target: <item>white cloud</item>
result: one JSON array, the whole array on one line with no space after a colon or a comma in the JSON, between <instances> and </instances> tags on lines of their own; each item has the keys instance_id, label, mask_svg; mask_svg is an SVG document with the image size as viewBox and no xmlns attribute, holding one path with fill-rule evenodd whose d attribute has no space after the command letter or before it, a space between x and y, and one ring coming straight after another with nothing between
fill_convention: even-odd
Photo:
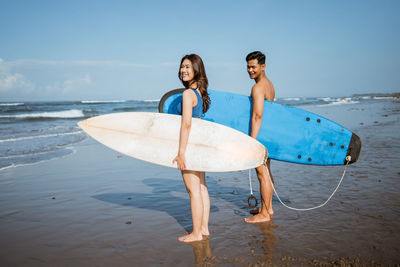
<instances>
[{"instance_id":1,"label":"white cloud","mask_svg":"<svg viewBox=\"0 0 400 267\"><path fill-rule=\"evenodd\" d=\"M0 101L27 100L71 100L87 98L110 99L110 98L141 99L150 99L159 97L162 94L165 87L170 88L174 87L178 81L176 74L178 63L168 62L162 62L140 64L131 62L119 61L99 61L83 60L59 61L27 59L8 61L0 59Z\"/></svg>"},{"instance_id":2,"label":"white cloud","mask_svg":"<svg viewBox=\"0 0 400 267\"><path fill-rule=\"evenodd\" d=\"M86 76L75 78L77 79L70 79L63 82L62 91L63 93L67 93L75 91L84 87L92 84L92 82L91 78L89 74L84 75Z\"/></svg>"},{"instance_id":3,"label":"white cloud","mask_svg":"<svg viewBox=\"0 0 400 267\"><path fill-rule=\"evenodd\" d=\"M72 93L76 93L84 89L93 83L91 78L89 74L80 77L77 77L72 79L68 79L64 81L58 81L50 85L45 86L43 90L43 93L47 95L66 95Z\"/></svg>"},{"instance_id":4,"label":"white cloud","mask_svg":"<svg viewBox=\"0 0 400 267\"><path fill-rule=\"evenodd\" d=\"M4 92L14 90L20 89L24 89L29 91L33 89L35 87L32 83L25 79L25 78L22 74L18 73L11 73L7 64L4 60L0 58L0 92Z\"/></svg>"},{"instance_id":5,"label":"white cloud","mask_svg":"<svg viewBox=\"0 0 400 267\"><path fill-rule=\"evenodd\" d=\"M0 90L5 91L10 89L16 86L22 82L23 77L24 76L18 73L14 73L16 74L6 75L1 75L0 78Z\"/></svg>"},{"instance_id":6,"label":"white cloud","mask_svg":"<svg viewBox=\"0 0 400 267\"><path fill-rule=\"evenodd\" d=\"M62 96L74 92L78 92L93 83L91 76L88 74L82 74L80 69L64 76L59 74L65 73L67 70L76 69L74 66L86 66L107 65L107 62L93 62L90 64L85 61L49 61L29 60L5 61L0 57L0 98L8 98L23 97L27 98L34 97ZM55 70L58 65L61 69ZM26 78L30 76L33 80ZM71 68L66 69L67 65Z\"/></svg>"}]
</instances>

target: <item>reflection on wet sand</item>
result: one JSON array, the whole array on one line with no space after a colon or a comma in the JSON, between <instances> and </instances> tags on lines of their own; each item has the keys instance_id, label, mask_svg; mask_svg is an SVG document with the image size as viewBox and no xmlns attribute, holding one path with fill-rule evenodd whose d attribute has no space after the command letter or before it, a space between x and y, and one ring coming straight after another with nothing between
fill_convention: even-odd
<instances>
[{"instance_id":1,"label":"reflection on wet sand","mask_svg":"<svg viewBox=\"0 0 400 267\"><path fill-rule=\"evenodd\" d=\"M193 247L194 258L196 266L197 265L202 265L209 264L215 262L215 257L213 257L212 250L210 245L210 241L208 237L203 237L205 238L201 241L197 242L187 243Z\"/></svg>"},{"instance_id":2,"label":"reflection on wet sand","mask_svg":"<svg viewBox=\"0 0 400 267\"><path fill-rule=\"evenodd\" d=\"M273 223L258 223L253 225L261 230L259 236L255 236L254 241L249 243L251 255L255 256L264 262L269 263L273 263L275 244L277 239L274 233L274 229L275 227ZM261 247L261 252L260 250Z\"/></svg>"},{"instance_id":3,"label":"reflection on wet sand","mask_svg":"<svg viewBox=\"0 0 400 267\"><path fill-rule=\"evenodd\" d=\"M263 236L262 247L264 251L263 259L266 261L271 261L273 260L275 244L277 239L274 233L274 225L271 223L264 223L262 224L257 224L261 231Z\"/></svg>"}]
</instances>

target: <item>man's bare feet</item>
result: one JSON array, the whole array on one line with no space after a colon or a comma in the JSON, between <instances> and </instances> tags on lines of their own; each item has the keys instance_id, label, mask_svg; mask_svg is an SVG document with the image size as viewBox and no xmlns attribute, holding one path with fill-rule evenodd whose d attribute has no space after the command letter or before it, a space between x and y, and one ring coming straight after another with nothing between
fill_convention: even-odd
<instances>
[{"instance_id":1,"label":"man's bare feet","mask_svg":"<svg viewBox=\"0 0 400 267\"><path fill-rule=\"evenodd\" d=\"M203 240L203 238L201 234L199 236L195 236L192 232L191 234L186 235L178 238L179 241L182 242L187 243L199 241Z\"/></svg>"},{"instance_id":2,"label":"man's bare feet","mask_svg":"<svg viewBox=\"0 0 400 267\"><path fill-rule=\"evenodd\" d=\"M257 208L257 209L250 210L250 214L251 214L255 215L260 213L261 212L261 208ZM268 210L269 215L271 218L272 219L274 215L274 213L272 209L269 211Z\"/></svg>"},{"instance_id":3,"label":"man's bare feet","mask_svg":"<svg viewBox=\"0 0 400 267\"><path fill-rule=\"evenodd\" d=\"M251 217L245 218L245 222L250 223L258 223L267 222L271 221L271 218L269 214L268 213L265 217L265 215L258 213L260 214L255 215Z\"/></svg>"}]
</instances>

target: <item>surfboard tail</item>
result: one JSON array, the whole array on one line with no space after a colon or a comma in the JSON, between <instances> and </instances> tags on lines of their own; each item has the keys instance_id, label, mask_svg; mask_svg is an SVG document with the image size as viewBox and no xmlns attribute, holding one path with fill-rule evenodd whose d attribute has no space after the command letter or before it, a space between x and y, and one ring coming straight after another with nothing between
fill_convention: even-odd
<instances>
[{"instance_id":1,"label":"surfboard tail","mask_svg":"<svg viewBox=\"0 0 400 267\"><path fill-rule=\"evenodd\" d=\"M160 113L164 113L164 106L165 102L169 97L174 95L177 94L181 94L186 89L184 88L178 88L180 89L175 89L168 92L164 94L160 100L158 108L159 112Z\"/></svg>"},{"instance_id":2,"label":"surfboard tail","mask_svg":"<svg viewBox=\"0 0 400 267\"><path fill-rule=\"evenodd\" d=\"M360 137L358 136L354 133L352 133L352 134L349 146L347 152L347 156L351 156L351 160L350 160L349 164L351 164L357 161L361 150L362 143ZM344 164L346 164L346 158L344 161Z\"/></svg>"}]
</instances>

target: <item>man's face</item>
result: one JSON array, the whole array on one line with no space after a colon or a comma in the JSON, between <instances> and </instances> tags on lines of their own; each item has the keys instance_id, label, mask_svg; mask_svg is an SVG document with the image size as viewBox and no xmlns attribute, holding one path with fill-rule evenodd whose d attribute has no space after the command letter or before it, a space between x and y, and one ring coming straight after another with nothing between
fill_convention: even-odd
<instances>
[{"instance_id":1,"label":"man's face","mask_svg":"<svg viewBox=\"0 0 400 267\"><path fill-rule=\"evenodd\" d=\"M265 64L260 65L257 59L254 59L247 62L247 71L251 79L256 79L261 73L265 68Z\"/></svg>"}]
</instances>

